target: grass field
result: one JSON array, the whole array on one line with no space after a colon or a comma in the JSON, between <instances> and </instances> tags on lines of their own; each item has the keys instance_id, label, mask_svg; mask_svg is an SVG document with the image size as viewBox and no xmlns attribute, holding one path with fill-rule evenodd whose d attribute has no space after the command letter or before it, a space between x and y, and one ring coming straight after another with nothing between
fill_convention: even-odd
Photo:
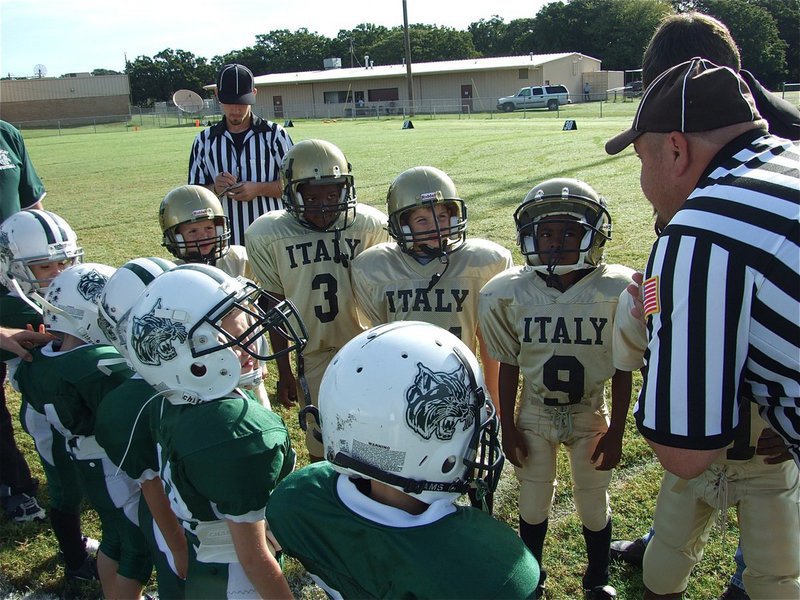
<instances>
[{"instance_id":1,"label":"grass field","mask_svg":"<svg viewBox=\"0 0 800 600\"><path fill-rule=\"evenodd\" d=\"M392 178L407 168L428 163L449 172L469 207L469 235L487 238L514 250L515 262L521 262L514 240L513 211L531 187L546 178L565 176L585 179L606 196L614 223L613 240L607 245L607 261L642 269L654 238L651 211L638 186L638 161L631 150L611 158L603 152L603 143L612 135L629 126L636 103L607 104L600 119L598 105L577 105L555 114L546 111L505 115L474 115L470 118L415 116L413 129L402 130L402 118L327 122L294 120L293 139L322 138L340 145L353 165L359 200L385 210L385 193ZM170 189L185 182L190 145L199 129L190 127L142 127L95 133L93 128L64 135L41 131L27 137L30 155L48 190L45 207L63 215L77 231L88 260L117 266L134 256L169 256L161 246L157 217L159 202ZM68 596L99 597L98 587L64 589L54 538L46 525L13 526L0 523L0 581L18 590ZM615 473L611 489L615 538L637 536L648 529L662 471L629 417L622 463ZM580 598L580 578L585 565L584 543L572 501L568 466L563 452L559 465L559 483L545 549L545 560L548 571L548 599ZM688 598L715 598L726 587L737 536L733 512L725 535L715 528L703 561L695 571L688 590ZM506 471L495 501L497 516L516 529L516 481L512 471ZM611 582L623 600L642 597L641 574L637 569L614 565ZM290 560L286 573L299 597L318 598L323 596L305 577L300 565ZM304 448L294 412L282 411L304 464ZM45 481L28 437L23 432L17 436L40 480ZM86 531L99 535L91 510L85 511ZM18 396L6 388L12 413L18 409ZM577 131L561 131L566 118L577 120ZM492 548L486 548L486 560L492 562ZM39 495L46 501L46 486Z\"/></svg>"}]
</instances>

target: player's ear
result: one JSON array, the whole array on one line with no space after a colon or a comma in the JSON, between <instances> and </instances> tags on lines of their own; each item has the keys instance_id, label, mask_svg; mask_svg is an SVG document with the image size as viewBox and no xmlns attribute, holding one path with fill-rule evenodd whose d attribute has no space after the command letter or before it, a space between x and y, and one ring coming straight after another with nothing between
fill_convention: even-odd
<instances>
[{"instance_id":1,"label":"player's ear","mask_svg":"<svg viewBox=\"0 0 800 600\"><path fill-rule=\"evenodd\" d=\"M257 90L258 92L257 88L254 87L252 91L252 92L254 96L257 95Z\"/></svg>"}]
</instances>

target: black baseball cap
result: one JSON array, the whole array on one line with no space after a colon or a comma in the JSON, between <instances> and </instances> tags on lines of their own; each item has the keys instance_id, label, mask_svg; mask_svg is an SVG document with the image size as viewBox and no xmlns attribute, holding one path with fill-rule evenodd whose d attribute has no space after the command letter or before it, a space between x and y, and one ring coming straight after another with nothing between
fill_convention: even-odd
<instances>
[{"instance_id":1,"label":"black baseball cap","mask_svg":"<svg viewBox=\"0 0 800 600\"><path fill-rule=\"evenodd\" d=\"M236 104L251 105L255 104L254 79L252 72L246 67L240 64L225 64L219 72L217 78L217 97L219 102L225 104Z\"/></svg>"},{"instance_id":2,"label":"black baseball cap","mask_svg":"<svg viewBox=\"0 0 800 600\"><path fill-rule=\"evenodd\" d=\"M755 121L761 119L748 85L735 71L728 67L720 67L703 58L697 57L666 70L653 81L645 91L634 118L631 128L610 139L605 145L606 152L611 155L619 153L645 132L667 133L677 131L686 133L708 131L740 123Z\"/></svg>"}]
</instances>

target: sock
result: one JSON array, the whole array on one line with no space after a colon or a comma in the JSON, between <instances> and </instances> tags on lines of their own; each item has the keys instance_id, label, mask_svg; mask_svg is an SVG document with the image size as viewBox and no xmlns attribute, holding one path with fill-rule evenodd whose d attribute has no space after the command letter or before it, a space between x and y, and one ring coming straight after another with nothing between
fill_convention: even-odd
<instances>
[{"instance_id":1,"label":"sock","mask_svg":"<svg viewBox=\"0 0 800 600\"><path fill-rule=\"evenodd\" d=\"M583 535L585 540L587 552L588 564L586 571L583 576L583 589L589 589L608 584L609 576L609 549L612 536L612 523L610 519L605 527L599 531L592 531L583 526Z\"/></svg>"},{"instance_id":2,"label":"sock","mask_svg":"<svg viewBox=\"0 0 800 600\"><path fill-rule=\"evenodd\" d=\"M80 567L86 559L87 555L80 524L80 514L74 514L66 513L54 508L50 508L49 512L49 516L52 528L64 558L67 567L71 569L76 569Z\"/></svg>"},{"instance_id":3,"label":"sock","mask_svg":"<svg viewBox=\"0 0 800 600\"><path fill-rule=\"evenodd\" d=\"M520 516L519 523L520 536L523 542L535 557L540 567L540 578L538 587L542 588L547 575L545 570L542 565L543 551L544 540L548 529L548 518L538 524L533 525L526 522Z\"/></svg>"}]
</instances>

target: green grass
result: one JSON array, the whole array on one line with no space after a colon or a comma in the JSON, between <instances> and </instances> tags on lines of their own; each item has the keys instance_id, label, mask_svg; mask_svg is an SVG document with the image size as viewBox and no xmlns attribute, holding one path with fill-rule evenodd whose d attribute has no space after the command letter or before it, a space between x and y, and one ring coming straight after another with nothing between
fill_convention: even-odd
<instances>
[{"instance_id":1,"label":"green grass","mask_svg":"<svg viewBox=\"0 0 800 600\"><path fill-rule=\"evenodd\" d=\"M340 145L353 165L359 200L384 210L387 186L396 175L410 166L429 164L449 172L469 208L469 235L491 239L513 250L517 264L522 261L514 243L513 212L532 185L550 177L566 176L584 179L606 196L614 223L613 239L608 245L607 260L642 269L653 241L652 213L638 186L638 161L630 150L609 158L602 146L609 137L629 126L636 104L630 102L602 105L598 103L568 107L557 114L546 111L506 114L413 118L414 129L402 130L402 118L319 121L293 120L292 139L323 138ZM30 155L48 190L45 207L63 215L77 231L88 260L118 266L132 257L150 255L169 256L161 247L157 216L160 199L173 187L185 183L190 145L198 128L145 126L138 128L70 130L69 135L44 130L27 137ZM47 592L65 596L98 596L96 586L65 590L55 555L56 543L47 525L12 526L5 522L0 525L0 573L15 589ZM622 462L614 474L611 490L615 537L633 537L647 531L662 471L629 417ZM568 466L563 452L559 464L559 483L545 550L549 598L580 598L580 578L585 562L584 542L572 501ZM716 529L688 588L689 598L714 598L726 587L738 534L732 524L724 537ZM517 482L510 468L505 474L496 499L496 515L516 529ZM641 572L627 567L614 566L611 579L623 599L642 597ZM298 596L310 598L324 597L307 579L300 564L290 560L286 572ZM294 411L281 410L300 455L300 466L308 460ZM45 482L29 438L21 431L17 437L38 477ZM97 522L91 510L85 512L86 532L99 536ZM577 120L577 131L561 131L566 117ZM7 388L12 415L18 408L18 397ZM274 379L267 388L274 393Z\"/></svg>"}]
</instances>

